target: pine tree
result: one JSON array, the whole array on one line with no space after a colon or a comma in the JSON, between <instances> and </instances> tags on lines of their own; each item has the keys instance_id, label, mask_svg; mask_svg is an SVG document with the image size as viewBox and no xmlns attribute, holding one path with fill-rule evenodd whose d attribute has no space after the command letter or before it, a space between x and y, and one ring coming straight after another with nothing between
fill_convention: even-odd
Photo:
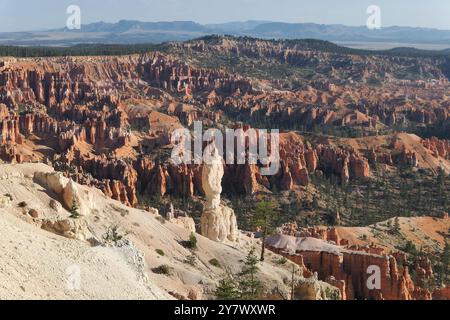
<instances>
[{"instance_id":1,"label":"pine tree","mask_svg":"<svg viewBox=\"0 0 450 320\"><path fill-rule=\"evenodd\" d=\"M257 273L259 269L257 265L259 260L255 254L255 248L252 248L247 256L242 270L239 276L240 276L239 287L240 291L241 299L246 300L254 300L258 298L262 287L262 283L257 277Z\"/></svg>"},{"instance_id":2,"label":"pine tree","mask_svg":"<svg viewBox=\"0 0 450 320\"><path fill-rule=\"evenodd\" d=\"M400 233L401 227L400 229L400 224L399 219L397 216L394 220L393 230L391 231L396 234Z\"/></svg>"},{"instance_id":3,"label":"pine tree","mask_svg":"<svg viewBox=\"0 0 450 320\"><path fill-rule=\"evenodd\" d=\"M391 220L388 220L387 224L388 230L389 228L388 232L394 235L397 234L399 234L401 230L400 226L400 222L398 217L394 218L393 224Z\"/></svg>"},{"instance_id":4,"label":"pine tree","mask_svg":"<svg viewBox=\"0 0 450 320\"><path fill-rule=\"evenodd\" d=\"M437 191L439 195L439 201L444 210L446 210L448 205L448 201L447 197L445 181L446 179L446 174L444 170L445 169L439 168L437 176L437 181L436 185L438 189Z\"/></svg>"},{"instance_id":5,"label":"pine tree","mask_svg":"<svg viewBox=\"0 0 450 320\"><path fill-rule=\"evenodd\" d=\"M387 222L387 226L389 230L392 230L392 224L391 220L388 220Z\"/></svg>"},{"instance_id":6,"label":"pine tree","mask_svg":"<svg viewBox=\"0 0 450 320\"><path fill-rule=\"evenodd\" d=\"M219 300L238 300L240 295L238 289L238 285L231 274L227 273L226 277L220 280L219 284L216 289L215 294L216 298Z\"/></svg>"},{"instance_id":7,"label":"pine tree","mask_svg":"<svg viewBox=\"0 0 450 320\"><path fill-rule=\"evenodd\" d=\"M369 180L367 187L367 189L365 195L365 200L364 204L365 214L368 214L371 198L372 192L372 186L370 181Z\"/></svg>"},{"instance_id":8,"label":"pine tree","mask_svg":"<svg viewBox=\"0 0 450 320\"><path fill-rule=\"evenodd\" d=\"M419 180L418 186L417 184L417 189L416 206L416 207L419 212L422 208L422 201L423 189L422 184Z\"/></svg>"},{"instance_id":9,"label":"pine tree","mask_svg":"<svg viewBox=\"0 0 450 320\"><path fill-rule=\"evenodd\" d=\"M446 286L449 282L450 274L450 242L446 240L445 246L443 252L441 256L441 265L442 263L441 272L441 278Z\"/></svg>"},{"instance_id":10,"label":"pine tree","mask_svg":"<svg viewBox=\"0 0 450 320\"><path fill-rule=\"evenodd\" d=\"M295 289L296 283L295 279L296 273L296 267L293 263L292 267L291 276L291 292L290 296L291 300L295 300Z\"/></svg>"},{"instance_id":11,"label":"pine tree","mask_svg":"<svg viewBox=\"0 0 450 320\"><path fill-rule=\"evenodd\" d=\"M443 192L445 176L445 172L444 174L442 168L439 168L437 173L436 180L436 188L437 188L436 192L438 196L438 202L440 205L443 201Z\"/></svg>"},{"instance_id":12,"label":"pine tree","mask_svg":"<svg viewBox=\"0 0 450 320\"><path fill-rule=\"evenodd\" d=\"M260 260L264 261L266 237L272 233L274 229L274 223L277 217L278 205L273 202L261 202L256 205L255 212L253 219L253 226L256 228L260 228L262 233L262 237L261 241L262 243L261 256Z\"/></svg>"},{"instance_id":13,"label":"pine tree","mask_svg":"<svg viewBox=\"0 0 450 320\"><path fill-rule=\"evenodd\" d=\"M79 208L79 206L77 202L75 201L73 201L71 209L69 211L71 215L70 214L70 218L76 219L80 217Z\"/></svg>"},{"instance_id":14,"label":"pine tree","mask_svg":"<svg viewBox=\"0 0 450 320\"><path fill-rule=\"evenodd\" d=\"M188 240L184 242L184 246L189 249L195 251L193 250L197 250L197 239L194 233L192 232Z\"/></svg>"},{"instance_id":15,"label":"pine tree","mask_svg":"<svg viewBox=\"0 0 450 320\"><path fill-rule=\"evenodd\" d=\"M314 194L313 199L312 206L315 213L317 213L317 212L319 209L319 203L318 198L316 194Z\"/></svg>"}]
</instances>

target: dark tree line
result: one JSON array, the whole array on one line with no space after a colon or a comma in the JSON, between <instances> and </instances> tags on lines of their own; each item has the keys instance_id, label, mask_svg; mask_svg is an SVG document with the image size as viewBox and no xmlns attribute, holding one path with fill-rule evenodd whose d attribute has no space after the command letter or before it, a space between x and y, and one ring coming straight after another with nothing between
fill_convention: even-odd
<instances>
[{"instance_id":1,"label":"dark tree line","mask_svg":"<svg viewBox=\"0 0 450 320\"><path fill-rule=\"evenodd\" d=\"M47 57L70 56L93 56L116 55L139 54L155 50L157 46L152 44L134 44L130 45L114 44L87 44L85 45L77 45L69 47L59 47L31 46L27 47L11 46L0 46L0 56L8 56L29 58L36 57Z\"/></svg>"}]
</instances>

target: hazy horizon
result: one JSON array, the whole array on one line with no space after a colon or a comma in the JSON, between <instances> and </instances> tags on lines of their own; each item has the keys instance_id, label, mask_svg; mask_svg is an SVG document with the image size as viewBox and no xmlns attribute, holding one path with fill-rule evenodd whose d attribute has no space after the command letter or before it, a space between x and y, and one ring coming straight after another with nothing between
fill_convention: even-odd
<instances>
[{"instance_id":1,"label":"hazy horizon","mask_svg":"<svg viewBox=\"0 0 450 320\"><path fill-rule=\"evenodd\" d=\"M430 0L425 3L418 0L341 0L338 6L334 0L318 0L313 2L304 0L281 0L276 2L268 0L229 0L225 2L216 0L129 0L125 2L120 0L105 0L100 2L91 0L42 0L38 2L23 0L0 0L0 32L34 31L60 28L64 27L68 16L66 10L69 5L78 5L82 12L82 25L98 22L114 23L123 20L135 20L147 22L176 21L192 21L202 24L217 24L231 22L240 22L252 20L275 22L299 23L336 24L351 26L364 26L369 15L365 12L369 5L375 4L381 8L382 27L398 26L428 28L444 30L450 30L450 1Z\"/></svg>"},{"instance_id":2,"label":"hazy horizon","mask_svg":"<svg viewBox=\"0 0 450 320\"><path fill-rule=\"evenodd\" d=\"M205 26L209 26L225 24L253 22L274 23L299 24L306 24L329 25L341 25L351 27L365 27L365 24L356 25L352 25L343 23L322 23L311 21L296 22L292 22L272 20L259 20L255 19L241 20L234 20L220 21L208 23L202 23L197 21L191 20L150 20L128 19L122 19L111 21L107 21L101 20L84 23L82 24L85 25L100 23L115 24L121 21L135 21L145 23L166 23L183 22L191 22L199 24ZM450 31L450 27L448 28L443 28L425 27L405 25L385 25L384 28L399 27L413 28L430 29L437 30ZM60 27L54 27L55 28L47 28L50 29L56 29ZM37 31L35 30L27 30L30 31Z\"/></svg>"}]
</instances>

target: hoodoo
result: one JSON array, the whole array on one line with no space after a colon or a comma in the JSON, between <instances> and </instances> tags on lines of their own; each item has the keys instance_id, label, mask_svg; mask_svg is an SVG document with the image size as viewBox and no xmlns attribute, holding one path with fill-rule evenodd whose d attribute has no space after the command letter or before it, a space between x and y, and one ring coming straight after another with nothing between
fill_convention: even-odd
<instances>
[{"instance_id":1,"label":"hoodoo","mask_svg":"<svg viewBox=\"0 0 450 320\"><path fill-rule=\"evenodd\" d=\"M206 198L206 202L201 220L201 234L206 237L214 241L220 242L229 241L236 241L238 236L237 224L236 217L233 210L230 208L221 204L221 200L220 196L222 192L222 179L224 175L223 159L219 155L217 149L214 149L213 154L208 164L204 164L202 172L202 183Z\"/></svg>"}]
</instances>

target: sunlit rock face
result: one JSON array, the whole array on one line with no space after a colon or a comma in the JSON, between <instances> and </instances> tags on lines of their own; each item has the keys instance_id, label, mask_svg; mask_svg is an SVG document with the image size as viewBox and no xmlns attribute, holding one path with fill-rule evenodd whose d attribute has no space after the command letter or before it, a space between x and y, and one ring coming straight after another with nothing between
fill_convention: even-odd
<instances>
[{"instance_id":1,"label":"sunlit rock face","mask_svg":"<svg viewBox=\"0 0 450 320\"><path fill-rule=\"evenodd\" d=\"M232 209L221 204L220 196L222 192L222 188L221 184L224 173L223 161L215 148L213 156L210 163L203 166L202 175L202 183L206 198L207 201L201 219L201 234L206 237L214 241L220 242L231 241L236 241L238 234L236 217Z\"/></svg>"}]
</instances>

